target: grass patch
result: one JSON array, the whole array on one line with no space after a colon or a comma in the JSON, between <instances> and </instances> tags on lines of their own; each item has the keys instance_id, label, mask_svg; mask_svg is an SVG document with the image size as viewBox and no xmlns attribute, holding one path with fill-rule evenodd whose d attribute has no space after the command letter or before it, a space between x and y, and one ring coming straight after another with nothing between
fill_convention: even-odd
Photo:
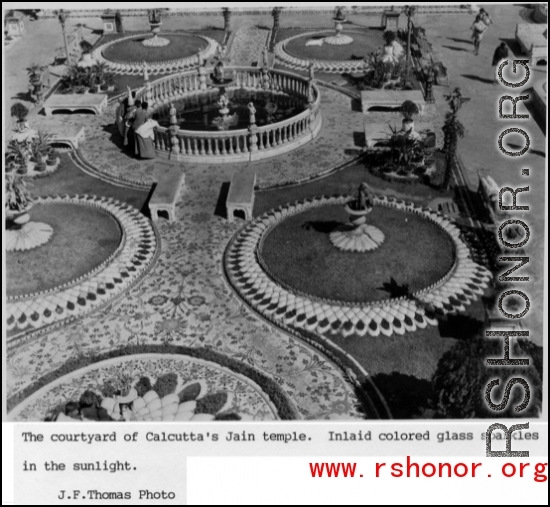
<instances>
[{"instance_id":1,"label":"grass patch","mask_svg":"<svg viewBox=\"0 0 550 507\"><path fill-rule=\"evenodd\" d=\"M332 60L343 61L359 59L385 45L383 37L383 30L375 28L366 30L361 32L346 32L346 26L344 25L343 34L352 37L353 41L351 44L343 45L330 45L325 43L321 46L306 46L307 41L319 39L332 35L330 33L326 33L301 37L289 41L285 46L285 51L289 54L295 57L306 59Z\"/></svg>"},{"instance_id":2,"label":"grass patch","mask_svg":"<svg viewBox=\"0 0 550 507\"><path fill-rule=\"evenodd\" d=\"M266 236L262 252L263 259L271 273L286 286L316 297L352 302L368 302L399 296L395 293L396 287L406 287L412 292L422 289L442 278L452 266L454 248L451 238L436 225L418 215L383 206L375 206L367 218L367 223L378 227L385 235L385 240L379 248L367 253L358 253L342 251L332 245L329 238L330 232L348 223L348 216L342 205L314 208L286 219L278 225Z\"/></svg>"},{"instance_id":3,"label":"grass patch","mask_svg":"<svg viewBox=\"0 0 550 507\"><path fill-rule=\"evenodd\" d=\"M56 172L43 178L34 180L31 189L32 194L35 196L87 194L112 198L131 205L141 211L147 199L149 191L115 186L100 179L89 175L78 168L66 153L59 154L61 160L58 168Z\"/></svg>"},{"instance_id":4,"label":"grass patch","mask_svg":"<svg viewBox=\"0 0 550 507\"><path fill-rule=\"evenodd\" d=\"M355 191L362 182L367 182L375 193L392 196L425 205L437 197L453 197L454 191L442 192L425 185L419 184L414 185L396 182L389 182L374 175L368 170L369 158L364 158L355 162L349 166L325 177L302 184L257 192L254 207L254 216L258 216L270 210L286 204L322 195L348 194Z\"/></svg>"},{"instance_id":5,"label":"grass patch","mask_svg":"<svg viewBox=\"0 0 550 507\"><path fill-rule=\"evenodd\" d=\"M6 283L8 296L22 295L38 291L47 290L71 281L87 273L99 265L119 246L122 234L118 223L108 212L89 206L66 203L35 204L30 213L32 221L49 224L54 230L51 240L38 248L21 252L6 252Z\"/></svg>"},{"instance_id":6,"label":"grass patch","mask_svg":"<svg viewBox=\"0 0 550 507\"><path fill-rule=\"evenodd\" d=\"M196 54L207 46L207 42L203 39L190 34L164 34L161 32L158 36L170 40L170 44L162 47L147 47L143 46L142 42L147 39L151 38L151 36L139 36L134 38L123 40L111 45L103 50L103 55L107 60L115 62L158 62L185 58Z\"/></svg>"}]
</instances>

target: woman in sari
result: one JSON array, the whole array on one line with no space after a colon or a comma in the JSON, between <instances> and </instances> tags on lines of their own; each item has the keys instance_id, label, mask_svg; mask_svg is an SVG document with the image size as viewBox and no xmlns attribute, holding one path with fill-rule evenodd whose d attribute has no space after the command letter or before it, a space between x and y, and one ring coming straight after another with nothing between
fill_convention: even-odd
<instances>
[{"instance_id":1,"label":"woman in sari","mask_svg":"<svg viewBox=\"0 0 550 507\"><path fill-rule=\"evenodd\" d=\"M148 118L135 132L137 154L143 159L155 159L155 148L154 144L155 134L155 128L159 126L158 122L152 118Z\"/></svg>"}]
</instances>

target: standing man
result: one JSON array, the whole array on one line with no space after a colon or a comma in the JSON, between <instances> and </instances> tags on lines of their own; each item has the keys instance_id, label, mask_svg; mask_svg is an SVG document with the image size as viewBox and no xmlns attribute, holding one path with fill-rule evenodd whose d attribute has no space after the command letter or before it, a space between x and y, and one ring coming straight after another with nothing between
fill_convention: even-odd
<instances>
[{"instance_id":1,"label":"standing man","mask_svg":"<svg viewBox=\"0 0 550 507\"><path fill-rule=\"evenodd\" d=\"M495 67L494 78L494 84L498 84L499 79L498 76L498 72L499 64L508 57L508 50L507 46L505 42L501 42L501 43L496 49L493 57L492 66Z\"/></svg>"}]
</instances>

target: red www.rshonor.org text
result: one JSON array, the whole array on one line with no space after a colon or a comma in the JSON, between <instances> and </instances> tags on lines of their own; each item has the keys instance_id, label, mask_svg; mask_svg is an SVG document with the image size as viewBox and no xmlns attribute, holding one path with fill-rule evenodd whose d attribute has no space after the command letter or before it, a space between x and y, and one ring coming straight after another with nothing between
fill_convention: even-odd
<instances>
[{"instance_id":1,"label":"red www.rshonor.org text","mask_svg":"<svg viewBox=\"0 0 550 507\"><path fill-rule=\"evenodd\" d=\"M454 477L461 478L468 477L491 476L482 472L482 463L465 463L459 462L454 464L446 462L430 463L417 463L408 456L405 463L397 462L389 463L377 462L375 468L374 477L443 477L447 478ZM328 463L309 463L311 478L345 478L364 477L357 469L357 463ZM500 472L505 477L532 477L535 482L547 482L547 463L515 463L503 463Z\"/></svg>"}]
</instances>

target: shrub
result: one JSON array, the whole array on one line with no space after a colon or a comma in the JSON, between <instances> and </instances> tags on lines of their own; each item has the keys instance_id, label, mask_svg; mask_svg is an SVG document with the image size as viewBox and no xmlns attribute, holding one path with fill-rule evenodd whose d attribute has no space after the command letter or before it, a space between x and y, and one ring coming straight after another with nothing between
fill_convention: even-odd
<instances>
[{"instance_id":1,"label":"shrub","mask_svg":"<svg viewBox=\"0 0 550 507\"><path fill-rule=\"evenodd\" d=\"M390 30L388 30L384 32L383 37L385 42L387 46L391 45L396 39L396 33Z\"/></svg>"},{"instance_id":2,"label":"shrub","mask_svg":"<svg viewBox=\"0 0 550 507\"><path fill-rule=\"evenodd\" d=\"M503 358L503 348L501 340L476 337L469 340L461 340L442 356L432 379L434 398L439 414L447 418L476 418L529 417L538 416L542 399L542 388L541 377L531 361L529 366L486 366L486 358ZM524 392L522 388L514 387L510 393L510 398L505 409L501 411L490 410L485 400L485 391L488 383L495 379L500 379L500 385L493 389L492 394L493 403L501 401L507 380L514 377L525 379L530 387L530 401L528 407L519 414L512 409L523 402ZM520 358L524 355L517 343L511 343L510 357Z\"/></svg>"},{"instance_id":3,"label":"shrub","mask_svg":"<svg viewBox=\"0 0 550 507\"><path fill-rule=\"evenodd\" d=\"M407 100L402 103L400 112L403 116L405 120L409 121L412 120L413 116L417 115L420 112L418 107L416 103L415 103L410 100Z\"/></svg>"},{"instance_id":4,"label":"shrub","mask_svg":"<svg viewBox=\"0 0 550 507\"><path fill-rule=\"evenodd\" d=\"M27 118L29 111L29 109L19 102L15 103L11 106L11 115L12 117L16 117L19 121L25 121Z\"/></svg>"},{"instance_id":5,"label":"shrub","mask_svg":"<svg viewBox=\"0 0 550 507\"><path fill-rule=\"evenodd\" d=\"M152 389L158 394L159 398L162 398L167 395L174 393L177 387L178 381L177 374L173 373L170 373L160 376Z\"/></svg>"},{"instance_id":6,"label":"shrub","mask_svg":"<svg viewBox=\"0 0 550 507\"><path fill-rule=\"evenodd\" d=\"M143 397L145 394L153 389L150 379L147 377L141 377L135 387L136 390L139 397Z\"/></svg>"},{"instance_id":7,"label":"shrub","mask_svg":"<svg viewBox=\"0 0 550 507\"><path fill-rule=\"evenodd\" d=\"M89 92L92 93L98 93L98 87L96 86L92 86L91 88L90 86Z\"/></svg>"}]
</instances>

